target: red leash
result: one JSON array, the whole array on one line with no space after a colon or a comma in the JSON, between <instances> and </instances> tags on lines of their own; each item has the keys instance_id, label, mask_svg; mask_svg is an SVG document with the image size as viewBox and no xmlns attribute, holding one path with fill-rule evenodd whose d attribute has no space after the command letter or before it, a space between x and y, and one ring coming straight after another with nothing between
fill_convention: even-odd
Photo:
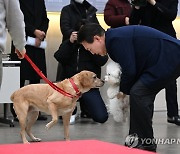
<instances>
[{"instance_id":1,"label":"red leash","mask_svg":"<svg viewBox=\"0 0 180 154\"><path fill-rule=\"evenodd\" d=\"M25 54L24 58L30 63L33 68L42 79L47 83L54 89L60 93L68 97L72 98L76 97L80 97L81 96L81 92L79 91L72 78L70 79L69 80L73 87L76 92L76 96L73 95L63 90L58 87L53 83L45 77L45 76L42 72L34 63L28 56L29 55Z\"/></svg>"}]
</instances>

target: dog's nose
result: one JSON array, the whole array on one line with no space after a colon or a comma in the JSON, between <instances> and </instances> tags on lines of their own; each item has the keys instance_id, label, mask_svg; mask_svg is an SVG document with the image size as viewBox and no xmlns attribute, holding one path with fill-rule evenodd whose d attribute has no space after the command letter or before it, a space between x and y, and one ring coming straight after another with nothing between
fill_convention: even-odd
<instances>
[{"instance_id":1,"label":"dog's nose","mask_svg":"<svg viewBox=\"0 0 180 154\"><path fill-rule=\"evenodd\" d=\"M104 78L103 80L100 81L104 84L105 82Z\"/></svg>"}]
</instances>

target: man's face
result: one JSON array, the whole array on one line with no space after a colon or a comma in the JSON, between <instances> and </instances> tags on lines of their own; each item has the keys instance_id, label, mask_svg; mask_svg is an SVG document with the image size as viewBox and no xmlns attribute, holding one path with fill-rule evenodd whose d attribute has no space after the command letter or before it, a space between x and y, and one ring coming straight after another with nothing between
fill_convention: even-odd
<instances>
[{"instance_id":1,"label":"man's face","mask_svg":"<svg viewBox=\"0 0 180 154\"><path fill-rule=\"evenodd\" d=\"M105 36L96 36L98 35L94 36L94 42L92 43L88 43L85 41L82 42L82 44L86 50L88 50L93 54L102 55L100 56L105 56L107 54L105 44Z\"/></svg>"}]
</instances>

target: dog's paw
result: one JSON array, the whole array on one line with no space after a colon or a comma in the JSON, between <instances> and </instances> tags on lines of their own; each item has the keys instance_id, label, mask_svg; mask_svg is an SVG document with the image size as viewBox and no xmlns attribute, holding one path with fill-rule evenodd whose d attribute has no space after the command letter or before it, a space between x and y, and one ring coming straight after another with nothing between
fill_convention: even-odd
<instances>
[{"instance_id":1,"label":"dog's paw","mask_svg":"<svg viewBox=\"0 0 180 154\"><path fill-rule=\"evenodd\" d=\"M53 126L54 122L52 121L50 122L47 124L46 123L45 129L48 130Z\"/></svg>"},{"instance_id":2,"label":"dog's paw","mask_svg":"<svg viewBox=\"0 0 180 154\"><path fill-rule=\"evenodd\" d=\"M48 124L45 126L46 131L47 130L51 129L50 128Z\"/></svg>"},{"instance_id":3,"label":"dog's paw","mask_svg":"<svg viewBox=\"0 0 180 154\"><path fill-rule=\"evenodd\" d=\"M65 141L70 141L70 138L64 138Z\"/></svg>"},{"instance_id":4,"label":"dog's paw","mask_svg":"<svg viewBox=\"0 0 180 154\"><path fill-rule=\"evenodd\" d=\"M22 143L24 144L30 144L30 142L26 141L24 142Z\"/></svg>"}]
</instances>

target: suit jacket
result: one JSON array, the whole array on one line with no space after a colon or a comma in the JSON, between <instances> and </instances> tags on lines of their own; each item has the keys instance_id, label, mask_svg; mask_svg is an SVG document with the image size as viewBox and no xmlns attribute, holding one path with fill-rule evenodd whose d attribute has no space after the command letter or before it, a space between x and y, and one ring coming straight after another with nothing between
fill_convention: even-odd
<instances>
[{"instance_id":1,"label":"suit jacket","mask_svg":"<svg viewBox=\"0 0 180 154\"><path fill-rule=\"evenodd\" d=\"M97 9L93 6L87 1L84 1L83 4L81 4L77 2L74 1L76 0L71 0L71 2L70 4L63 7L61 12L60 21L60 28L63 35L63 39L62 42L63 42L68 39L69 41L70 36L73 31L78 31L77 29L77 25L82 19L86 19L90 22L97 23L99 23L96 16ZM58 65L57 71L57 75L56 80L58 81L63 79L64 73L64 67L60 62Z\"/></svg>"},{"instance_id":2,"label":"suit jacket","mask_svg":"<svg viewBox=\"0 0 180 154\"><path fill-rule=\"evenodd\" d=\"M176 79L180 74L180 41L164 33L152 28L144 26L126 26L122 27L108 30L105 34L106 42L106 47L109 55L115 62L119 63L122 68L122 72L120 90L125 93L129 94L132 87L137 80L141 80L146 86L152 89L159 90L165 87L167 83L173 79Z\"/></svg>"},{"instance_id":3,"label":"suit jacket","mask_svg":"<svg viewBox=\"0 0 180 154\"><path fill-rule=\"evenodd\" d=\"M176 33L174 28L173 27L172 21L176 19L178 8L178 0L156 0L156 4L153 6L148 3L147 2L147 6L143 7L142 7L138 10L134 8L133 9L133 10L130 17L130 24L139 24L144 25L155 28L174 37L176 37Z\"/></svg>"},{"instance_id":4,"label":"suit jacket","mask_svg":"<svg viewBox=\"0 0 180 154\"><path fill-rule=\"evenodd\" d=\"M44 0L19 0L20 2L20 7L24 15L25 27L27 37L28 36L35 37L34 32L35 29L38 29L44 31L46 33L48 29L49 19L47 17L46 9ZM34 1L34 7L33 9L31 5L29 5L29 1Z\"/></svg>"},{"instance_id":5,"label":"suit jacket","mask_svg":"<svg viewBox=\"0 0 180 154\"><path fill-rule=\"evenodd\" d=\"M114 28L122 26L125 26L125 17L129 17L131 12L131 6L129 2L127 1L129 0L108 0L108 1L105 6L104 11L104 19L107 25L112 26L110 27Z\"/></svg>"}]
</instances>

